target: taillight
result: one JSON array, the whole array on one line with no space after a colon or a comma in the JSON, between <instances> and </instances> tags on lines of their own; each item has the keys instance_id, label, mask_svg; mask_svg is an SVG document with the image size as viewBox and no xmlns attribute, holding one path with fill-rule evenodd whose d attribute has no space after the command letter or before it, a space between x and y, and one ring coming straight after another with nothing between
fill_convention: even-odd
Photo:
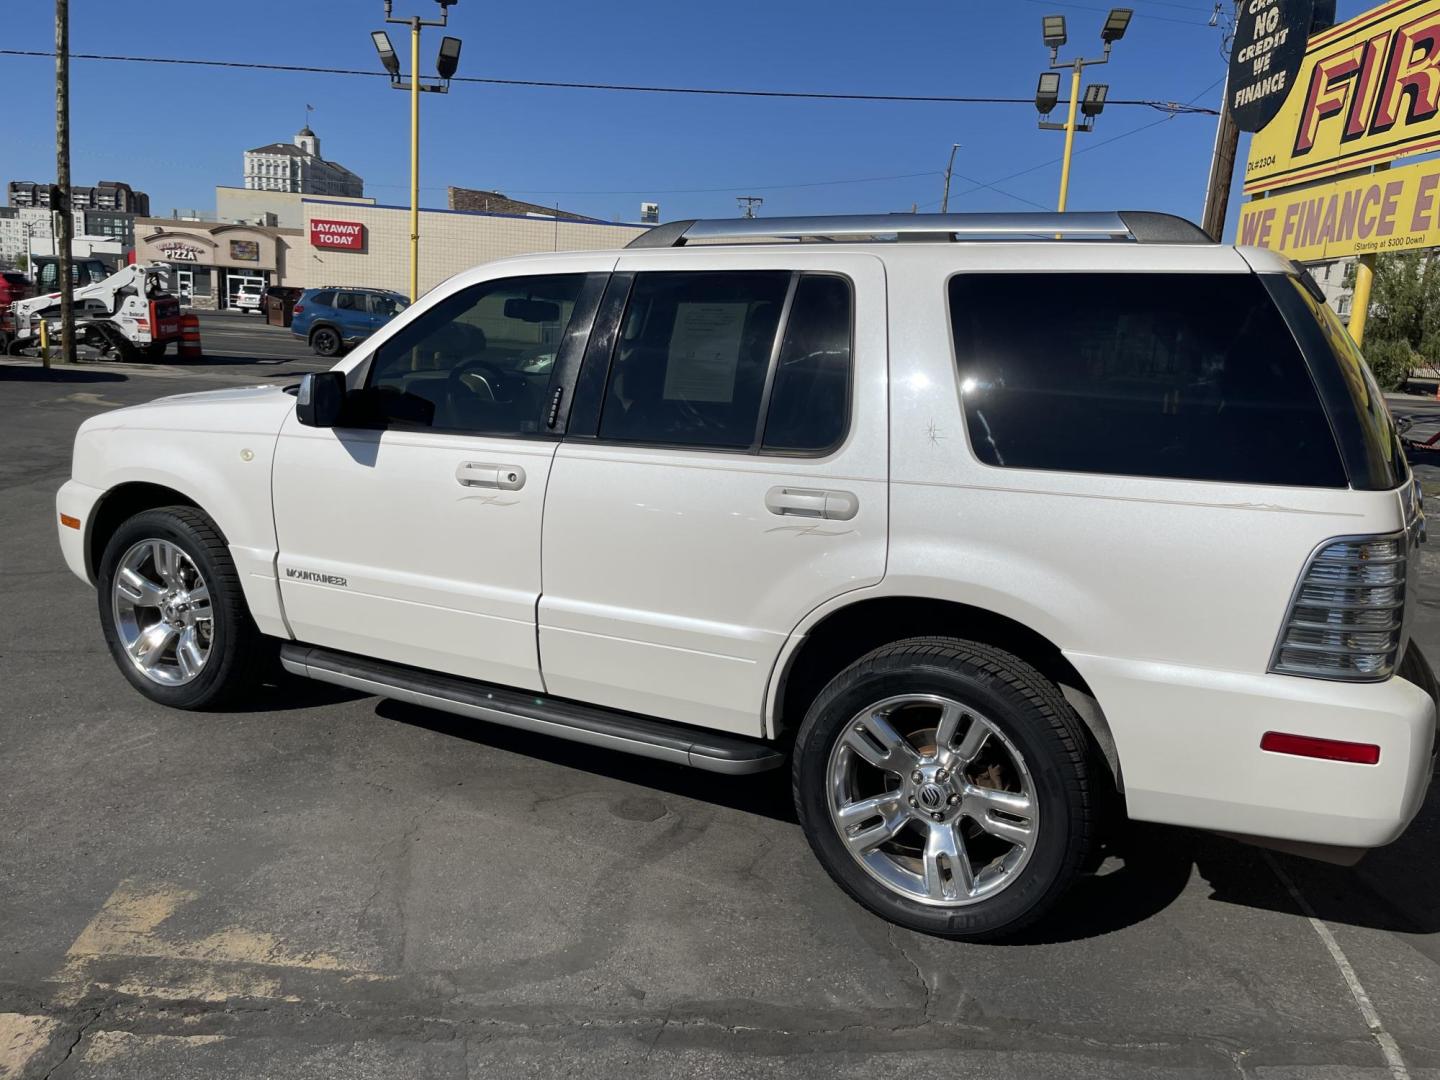
<instances>
[{"instance_id":1,"label":"taillight","mask_svg":"<svg viewBox=\"0 0 1440 1080\"><path fill-rule=\"evenodd\" d=\"M302 313L304 309L303 305L297 304L292 307L292 314L298 314Z\"/></svg>"},{"instance_id":2,"label":"taillight","mask_svg":"<svg viewBox=\"0 0 1440 1080\"><path fill-rule=\"evenodd\" d=\"M1394 674L1404 614L1407 565L1407 533L1381 536L1348 538L1328 542L1314 554L1302 575L1276 645L1270 672L1336 680L1376 681Z\"/></svg>"}]
</instances>

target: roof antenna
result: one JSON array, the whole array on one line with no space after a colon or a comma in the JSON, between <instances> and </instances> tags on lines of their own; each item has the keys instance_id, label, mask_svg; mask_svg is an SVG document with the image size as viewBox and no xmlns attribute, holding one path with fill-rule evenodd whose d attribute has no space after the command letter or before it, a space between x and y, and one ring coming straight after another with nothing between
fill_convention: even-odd
<instances>
[{"instance_id":1,"label":"roof antenna","mask_svg":"<svg viewBox=\"0 0 1440 1080\"><path fill-rule=\"evenodd\" d=\"M741 205L743 209L742 217L748 219L752 219L756 217L755 208L764 202L763 197L751 196L740 196L736 198L737 203Z\"/></svg>"}]
</instances>

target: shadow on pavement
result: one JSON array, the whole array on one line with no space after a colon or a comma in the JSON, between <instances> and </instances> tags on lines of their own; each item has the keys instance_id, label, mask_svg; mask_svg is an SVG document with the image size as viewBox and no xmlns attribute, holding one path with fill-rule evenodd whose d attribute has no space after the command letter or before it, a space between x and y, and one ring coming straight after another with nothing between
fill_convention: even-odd
<instances>
[{"instance_id":1,"label":"shadow on pavement","mask_svg":"<svg viewBox=\"0 0 1440 1080\"><path fill-rule=\"evenodd\" d=\"M797 823L789 789L789 769L746 776L725 776L683 766L590 746L390 700L380 700L375 709L381 717L508 752L619 781L789 823Z\"/></svg>"},{"instance_id":2,"label":"shadow on pavement","mask_svg":"<svg viewBox=\"0 0 1440 1080\"><path fill-rule=\"evenodd\" d=\"M1106 851L1109 856L1099 870L1082 878L1065 900L1058 916L1032 932L1006 940L1005 945L1057 944L1109 934L1144 922L1166 909L1182 894L1196 872L1209 884L1213 901L1296 915L1296 905L1267 862L1263 850L1228 838L1180 828L1122 821ZM578 744L398 702L381 699L375 709L384 718L564 767L798 826L791 799L788 768L751 776L728 777ZM1422 935L1440 933L1440 908L1430 899L1440 894L1440 862L1433 858L1434 839L1440 832L1440 796L1432 794L1415 822L1397 844L1370 854L1358 867L1339 867L1286 855L1273 855L1302 889L1318 916L1332 923Z\"/></svg>"},{"instance_id":3,"label":"shadow on pavement","mask_svg":"<svg viewBox=\"0 0 1440 1080\"><path fill-rule=\"evenodd\" d=\"M117 372L88 370L82 367L69 365L60 365L47 369L40 366L25 366L9 364L0 364L0 381L20 382L88 383L128 381L129 376Z\"/></svg>"}]
</instances>

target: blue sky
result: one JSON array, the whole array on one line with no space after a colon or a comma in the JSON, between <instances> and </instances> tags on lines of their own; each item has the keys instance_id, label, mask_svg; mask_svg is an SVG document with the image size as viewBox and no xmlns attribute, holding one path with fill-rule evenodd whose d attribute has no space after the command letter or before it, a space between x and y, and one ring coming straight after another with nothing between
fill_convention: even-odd
<instances>
[{"instance_id":1,"label":"blue sky","mask_svg":"<svg viewBox=\"0 0 1440 1080\"><path fill-rule=\"evenodd\" d=\"M949 145L960 142L951 210L1053 209L1062 135L1036 130L1034 107L739 99L456 84L450 96L427 95L422 102L422 204L444 206L446 184L485 188L606 218L635 219L642 197L660 201L663 217L733 216L736 195L761 195L765 215L937 209ZM840 0L618 0L512 3L457 0L449 31L465 40L460 74L495 77L790 90L1029 97L1048 58L1038 32L1042 13L1065 13L1071 46L1097 56L1105 0L891 0L883 5ZM367 193L386 203L408 203L407 98L376 78L76 61L72 66L73 180L78 184L117 178L151 193L153 212L214 207L214 184L240 184L243 149L294 136L310 103L324 153L364 176ZM72 0L72 51L379 69L368 33L382 25L382 0L143 0ZM1215 121L1212 116L1165 116L1144 107L1111 107L1078 142L1070 209L1128 207L1174 211L1199 219ZM1112 96L1218 104L1225 68L1207 0L1130 0L1137 16L1109 65L1088 70L1087 81L1109 82ZM8 91L0 180L53 177L53 68L43 59L0 57L0 82ZM46 0L6 0L0 33L5 48L53 48L53 5ZM396 14L435 14L433 0L395 0ZM439 31L426 30L421 70L432 69ZM1339 16L1346 18L1373 4L1341 0Z\"/></svg>"}]
</instances>

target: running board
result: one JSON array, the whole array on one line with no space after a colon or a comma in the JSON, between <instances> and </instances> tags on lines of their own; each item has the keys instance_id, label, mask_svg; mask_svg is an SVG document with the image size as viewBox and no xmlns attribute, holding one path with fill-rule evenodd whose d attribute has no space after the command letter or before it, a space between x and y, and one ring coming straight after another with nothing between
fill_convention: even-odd
<instances>
[{"instance_id":1,"label":"running board","mask_svg":"<svg viewBox=\"0 0 1440 1080\"><path fill-rule=\"evenodd\" d=\"M784 763L783 755L764 741L693 728L688 726L437 673L317 647L288 643L281 647L281 663L289 673L367 693L582 743L730 775L749 774L773 769Z\"/></svg>"}]
</instances>

